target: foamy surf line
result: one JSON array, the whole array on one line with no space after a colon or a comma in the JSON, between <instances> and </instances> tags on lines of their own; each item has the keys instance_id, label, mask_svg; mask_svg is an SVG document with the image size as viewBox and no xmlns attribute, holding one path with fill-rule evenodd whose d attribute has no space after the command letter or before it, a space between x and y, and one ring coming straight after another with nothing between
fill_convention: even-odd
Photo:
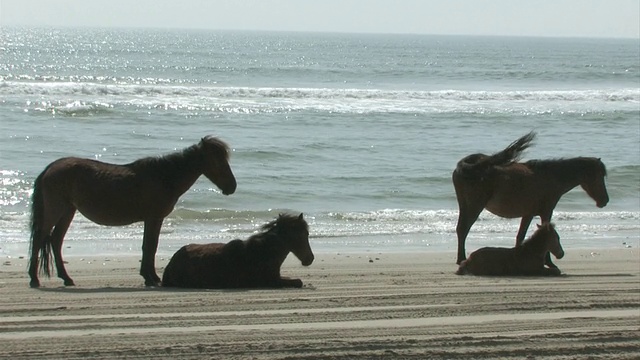
<instances>
[{"instance_id":1,"label":"foamy surf line","mask_svg":"<svg viewBox=\"0 0 640 360\"><path fill-rule=\"evenodd\" d=\"M559 91L551 90L529 91L475 91L453 90L419 91L366 89L304 88L269 88L157 85L83 83L67 82L25 82L5 81L0 84L0 95L22 97L32 95L39 97L33 103L27 102L28 107L36 111L56 112L61 114L90 113L94 111L110 111L116 107L126 106L167 111L178 111L193 110L232 113L265 113L297 111L310 111L348 113L523 113L540 113L560 111L572 113L589 113L603 111L637 111L637 106L640 101L640 89L599 90L569 90Z\"/></svg>"},{"instance_id":2,"label":"foamy surf line","mask_svg":"<svg viewBox=\"0 0 640 360\"><path fill-rule=\"evenodd\" d=\"M529 101L590 101L597 100L614 102L623 101L640 102L640 89L629 88L623 89L559 90L470 91L466 90L391 90L346 88L313 88L245 87L197 86L198 85L184 86L160 84L156 85L132 84L106 84L86 82L30 82L2 81L0 85L0 94L7 95L15 94L64 95L82 94L87 95L148 95L152 96L165 95L194 97L199 96L218 98L283 98L302 99L307 98L330 99L348 99L445 100L462 100L485 101L497 100L510 101L516 100Z\"/></svg>"},{"instance_id":3,"label":"foamy surf line","mask_svg":"<svg viewBox=\"0 0 640 360\"><path fill-rule=\"evenodd\" d=\"M393 252L420 251L434 252L455 250L456 240L455 230L457 211L399 211L349 212L309 215L310 236L312 248L318 252L346 252L350 251ZM260 225L272 218L271 212L243 212L223 211L215 212L179 211L180 215L168 217L161 233L158 254L170 255L183 245L190 243L226 242L238 238L244 239L257 232ZM561 235L562 244L566 249L579 248L639 248L640 212L595 212L573 213L557 212L554 216L554 222ZM106 227L94 224L78 213L73 228L66 237L63 251L65 256L101 256L139 253L143 232L142 222L122 227ZM473 248L481 246L513 246L515 234L519 226L519 219L503 219L484 213L472 229L468 243ZM0 255L15 257L28 255L29 235L27 227L28 214L21 216L8 216L0 220Z\"/></svg>"}]
</instances>

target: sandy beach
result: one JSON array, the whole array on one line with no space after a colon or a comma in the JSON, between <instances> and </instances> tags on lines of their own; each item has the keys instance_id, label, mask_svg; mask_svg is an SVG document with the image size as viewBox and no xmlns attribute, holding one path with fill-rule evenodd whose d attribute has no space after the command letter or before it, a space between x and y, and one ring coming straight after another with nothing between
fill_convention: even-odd
<instances>
[{"instance_id":1,"label":"sandy beach","mask_svg":"<svg viewBox=\"0 0 640 360\"><path fill-rule=\"evenodd\" d=\"M565 274L556 278L512 278L457 276L453 253L369 254L316 254L316 261L305 269L291 254L282 268L283 276L301 278L305 285L302 289L270 290L182 290L144 287L138 272L138 257L69 257L67 269L78 286L65 288L58 278L42 279L41 289L29 289L26 271L27 259L1 259L0 268L0 357L15 359L163 358L180 359L393 359L455 359L459 358L524 359L640 359L640 252L634 248L613 250L568 250L564 259L555 261ZM158 256L157 267L160 275L169 258Z\"/></svg>"}]
</instances>

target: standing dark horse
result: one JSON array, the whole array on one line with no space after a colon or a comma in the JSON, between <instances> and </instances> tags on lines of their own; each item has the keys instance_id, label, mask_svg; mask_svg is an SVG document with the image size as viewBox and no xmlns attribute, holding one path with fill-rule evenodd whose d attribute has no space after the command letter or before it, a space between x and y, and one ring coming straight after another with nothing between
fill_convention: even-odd
<instances>
[{"instance_id":1,"label":"standing dark horse","mask_svg":"<svg viewBox=\"0 0 640 360\"><path fill-rule=\"evenodd\" d=\"M38 272L38 254L41 253L41 272L50 277L51 271L51 255L52 249L58 275L67 287L75 284L66 271L62 257L62 246L64 237L77 210L90 220L101 225L118 226L144 221L143 252L140 272L147 286L157 286L160 280L155 271L155 255L163 219L172 211L179 197L188 190L202 174L219 187L226 196L236 191L236 181L228 162L229 148L223 141L208 135L198 143L183 150L160 157L143 158L125 165L110 164L88 159L69 157L59 159L48 165L35 181L32 199L31 230L31 255L29 269L30 287L39 287Z\"/></svg>"},{"instance_id":2,"label":"standing dark horse","mask_svg":"<svg viewBox=\"0 0 640 360\"><path fill-rule=\"evenodd\" d=\"M558 268L545 268L545 260L547 253L551 253L560 260L564 255L559 236L552 223L541 224L531 237L527 239L519 246L512 248L486 247L477 250L470 254L469 258L461 263L456 274L461 275L470 274L474 275L509 276L549 276L562 274Z\"/></svg>"},{"instance_id":3,"label":"standing dark horse","mask_svg":"<svg viewBox=\"0 0 640 360\"><path fill-rule=\"evenodd\" d=\"M228 243L192 244L184 246L173 255L163 274L162 285L168 287L201 288L245 288L268 287L276 288L289 287L302 287L302 280L282 278L279 269L290 251L307 267L315 260L309 244L308 226L302 215L281 214L277 219L262 226L263 231L244 240L236 239Z\"/></svg>"},{"instance_id":4,"label":"standing dark horse","mask_svg":"<svg viewBox=\"0 0 640 360\"><path fill-rule=\"evenodd\" d=\"M579 184L596 203L599 208L605 207L609 200L605 184L606 168L600 159L589 157L543 160L532 160L524 163L516 162L521 153L530 146L536 134L531 132L512 143L505 149L493 155L475 154L466 157L459 161L452 177L459 207L459 215L456 229L458 240L457 264L466 259L465 241L471 227L485 208L495 215L506 218L522 218L516 238L516 247L522 243L533 217L540 216L542 224L550 222L554 208L562 196ZM547 254L547 266L555 267Z\"/></svg>"}]
</instances>

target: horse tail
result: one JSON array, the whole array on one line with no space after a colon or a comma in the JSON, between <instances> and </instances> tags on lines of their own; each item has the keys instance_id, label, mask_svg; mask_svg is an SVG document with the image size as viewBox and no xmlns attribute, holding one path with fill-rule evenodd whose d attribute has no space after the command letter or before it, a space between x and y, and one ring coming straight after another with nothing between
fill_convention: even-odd
<instances>
[{"instance_id":1,"label":"horse tail","mask_svg":"<svg viewBox=\"0 0 640 360\"><path fill-rule=\"evenodd\" d=\"M536 133L532 131L515 141L511 143L508 147L501 151L490 156L488 160L491 166L498 166L505 165L512 162L517 161L520 157L521 153L532 145L532 141L535 139Z\"/></svg>"},{"instance_id":2,"label":"horse tail","mask_svg":"<svg viewBox=\"0 0 640 360\"><path fill-rule=\"evenodd\" d=\"M37 178L34 183L34 187L32 197L32 203L30 223L31 232L30 243L30 254L35 244L36 240L39 244L41 261L40 266L40 272L49 278L52 270L52 263L51 259L52 255L52 246L49 234L43 234L42 224L44 219L44 198L42 190L42 179L46 171L45 169ZM33 256L29 262L37 261L37 256L34 260Z\"/></svg>"},{"instance_id":3,"label":"horse tail","mask_svg":"<svg viewBox=\"0 0 640 360\"><path fill-rule=\"evenodd\" d=\"M503 166L518 160L523 152L532 145L532 141L535 139L536 133L532 131L513 142L503 150L490 156L482 154L474 154L466 157L459 161L456 168L456 172L466 178L470 178L476 180L484 178L491 169L496 166Z\"/></svg>"}]
</instances>

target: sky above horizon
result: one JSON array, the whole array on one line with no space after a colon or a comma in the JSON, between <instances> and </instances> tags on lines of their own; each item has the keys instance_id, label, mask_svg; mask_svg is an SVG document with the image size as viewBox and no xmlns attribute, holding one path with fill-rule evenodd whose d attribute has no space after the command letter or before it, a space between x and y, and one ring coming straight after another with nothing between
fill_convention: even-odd
<instances>
[{"instance_id":1,"label":"sky above horizon","mask_svg":"<svg viewBox=\"0 0 640 360\"><path fill-rule=\"evenodd\" d=\"M200 0L0 0L0 26L106 27L281 31L342 32L355 33L402 33L448 35L575 37L640 38L640 0L398 0Z\"/></svg>"}]
</instances>

